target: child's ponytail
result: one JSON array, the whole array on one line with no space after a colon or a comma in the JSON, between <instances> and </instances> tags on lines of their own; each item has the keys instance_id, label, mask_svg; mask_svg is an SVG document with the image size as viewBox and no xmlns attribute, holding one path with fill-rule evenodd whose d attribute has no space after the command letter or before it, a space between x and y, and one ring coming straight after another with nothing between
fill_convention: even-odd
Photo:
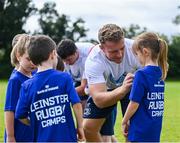
<instances>
[{"instance_id":1,"label":"child's ponytail","mask_svg":"<svg viewBox=\"0 0 180 143\"><path fill-rule=\"evenodd\" d=\"M168 51L168 47L166 41L162 39L158 39L159 47L160 47L160 51L158 61L158 63L162 70L162 78L164 81L167 75L168 67L168 61L167 63L168 57L167 58Z\"/></svg>"}]
</instances>

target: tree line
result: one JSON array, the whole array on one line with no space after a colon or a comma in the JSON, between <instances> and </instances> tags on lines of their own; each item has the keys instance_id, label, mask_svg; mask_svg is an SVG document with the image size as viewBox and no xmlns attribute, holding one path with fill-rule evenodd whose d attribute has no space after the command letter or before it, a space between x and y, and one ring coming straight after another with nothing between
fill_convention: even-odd
<instances>
[{"instance_id":1,"label":"tree line","mask_svg":"<svg viewBox=\"0 0 180 143\"><path fill-rule=\"evenodd\" d=\"M38 16L38 23L40 28L32 33L30 34L43 34L48 35L57 43L63 38L69 38L75 41L79 41L81 38L85 38L87 33L88 29L84 26L85 22L82 18L78 18L74 21L71 20L70 17L64 14L59 14L56 9L56 4L52 2L45 3L41 9L37 9L32 1L33 0L0 0L0 79L4 79L8 78L13 68L10 63L10 53L12 48L11 43L14 36L19 33L31 33L23 28L26 23L28 18L34 15ZM180 58L180 33L179 33L169 38L165 35L161 33L161 37L167 41L169 48L169 68L168 77L177 78L180 74L180 62L178 62ZM128 27L124 27L125 37L132 38L139 34L148 30L145 26L143 28L136 24L132 24ZM180 15L177 15L172 22L176 25L180 25ZM92 42L96 42L96 39L88 39ZM180 9L180 6L177 8Z\"/></svg>"}]
</instances>

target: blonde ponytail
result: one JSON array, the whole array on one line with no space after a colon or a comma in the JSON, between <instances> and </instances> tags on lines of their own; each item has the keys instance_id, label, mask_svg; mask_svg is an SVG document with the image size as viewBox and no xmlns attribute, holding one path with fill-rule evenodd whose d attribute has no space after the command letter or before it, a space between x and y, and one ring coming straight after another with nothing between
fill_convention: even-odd
<instances>
[{"instance_id":1,"label":"blonde ponytail","mask_svg":"<svg viewBox=\"0 0 180 143\"><path fill-rule=\"evenodd\" d=\"M162 70L162 79L165 80L167 75L168 67L168 61L167 63L168 59L168 47L166 41L162 39L158 39L160 50L158 61L158 63Z\"/></svg>"}]
</instances>

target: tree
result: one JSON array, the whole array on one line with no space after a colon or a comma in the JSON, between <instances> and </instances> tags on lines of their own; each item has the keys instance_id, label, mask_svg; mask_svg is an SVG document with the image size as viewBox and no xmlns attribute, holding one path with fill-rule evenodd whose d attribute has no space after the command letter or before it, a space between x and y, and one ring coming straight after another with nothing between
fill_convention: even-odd
<instances>
[{"instance_id":1,"label":"tree","mask_svg":"<svg viewBox=\"0 0 180 143\"><path fill-rule=\"evenodd\" d=\"M64 15L65 14L59 15L59 14L55 8L56 8L56 4L54 3L45 3L43 8L39 10L39 12L40 18L38 19L41 29L42 30L37 33L41 33L47 35L48 35L54 40L55 40L57 44L62 38L69 38L75 41L77 41L81 38L86 36L86 33L88 30L84 28L84 20L80 18L75 21L76 22L71 22L68 16Z\"/></svg>"},{"instance_id":2,"label":"tree","mask_svg":"<svg viewBox=\"0 0 180 143\"><path fill-rule=\"evenodd\" d=\"M180 34L179 36L177 35L172 37L172 42L169 46L169 55L168 53L169 67L168 76L171 77L179 77L180 73L180 61L179 63L180 55Z\"/></svg>"},{"instance_id":3,"label":"tree","mask_svg":"<svg viewBox=\"0 0 180 143\"><path fill-rule=\"evenodd\" d=\"M1 67L0 74L0 78L4 77L3 78L7 77L7 73L10 73L11 69L10 58L11 45L11 41L16 34L19 33L23 33L25 32L22 28L26 21L29 16L31 16L35 10L35 8L33 4L32 5L31 0L4 0L6 1L1 0L0 15L0 59Z\"/></svg>"},{"instance_id":4,"label":"tree","mask_svg":"<svg viewBox=\"0 0 180 143\"><path fill-rule=\"evenodd\" d=\"M141 28L139 25L135 24L132 24L128 27L123 28L123 29L125 33L125 37L129 38L133 38L138 35L142 33L147 31L147 28L145 27Z\"/></svg>"},{"instance_id":5,"label":"tree","mask_svg":"<svg viewBox=\"0 0 180 143\"><path fill-rule=\"evenodd\" d=\"M173 21L174 24L179 25L180 23L180 14L178 14ZM178 6L178 9L180 9L180 6Z\"/></svg>"}]
</instances>

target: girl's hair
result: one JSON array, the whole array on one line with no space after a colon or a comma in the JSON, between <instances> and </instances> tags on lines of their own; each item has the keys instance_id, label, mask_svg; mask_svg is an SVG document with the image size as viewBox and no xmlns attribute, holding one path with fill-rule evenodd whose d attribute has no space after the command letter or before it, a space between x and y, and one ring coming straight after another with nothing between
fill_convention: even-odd
<instances>
[{"instance_id":1,"label":"girl's hair","mask_svg":"<svg viewBox=\"0 0 180 143\"><path fill-rule=\"evenodd\" d=\"M60 71L64 71L64 67L65 69L63 61L58 55L57 57L58 61L56 69Z\"/></svg>"},{"instance_id":2,"label":"girl's hair","mask_svg":"<svg viewBox=\"0 0 180 143\"><path fill-rule=\"evenodd\" d=\"M28 34L18 34L13 38L12 43L12 50L10 55L11 61L12 66L18 66L19 63L16 56L17 52L17 48L19 47L20 43L24 43L21 41L19 44L18 43L18 41L23 37L28 37ZM18 45L16 47L16 45L17 43Z\"/></svg>"},{"instance_id":3,"label":"girl's hair","mask_svg":"<svg viewBox=\"0 0 180 143\"><path fill-rule=\"evenodd\" d=\"M152 60L154 60L158 59L158 65L161 67L162 71L162 78L164 81L167 75L168 67L167 57L168 51L168 47L166 41L160 38L159 37L157 34L149 32L145 32L136 37L135 41L133 45L133 49L135 52L139 50L142 51L143 48L147 48L151 50L151 56Z\"/></svg>"}]
</instances>

